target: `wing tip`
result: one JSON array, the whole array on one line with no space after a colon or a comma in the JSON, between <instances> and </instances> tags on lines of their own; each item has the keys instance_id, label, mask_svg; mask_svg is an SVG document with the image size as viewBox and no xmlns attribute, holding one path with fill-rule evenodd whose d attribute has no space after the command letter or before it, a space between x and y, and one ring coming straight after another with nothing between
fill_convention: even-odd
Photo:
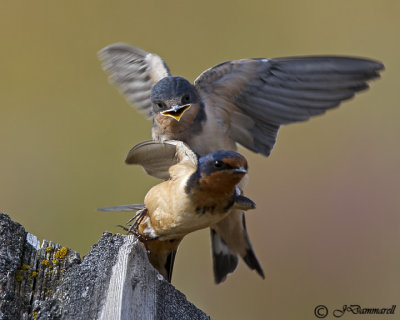
<instances>
[{"instance_id":1,"label":"wing tip","mask_svg":"<svg viewBox=\"0 0 400 320\"><path fill-rule=\"evenodd\" d=\"M123 52L127 52L139 55L143 57L144 57L149 53L142 49L138 47L122 42L118 42L106 46L98 51L98 56L100 57L108 55L112 52L123 51Z\"/></svg>"},{"instance_id":2,"label":"wing tip","mask_svg":"<svg viewBox=\"0 0 400 320\"><path fill-rule=\"evenodd\" d=\"M146 140L132 147L128 153L125 159L125 164L131 165L132 164L140 164L135 157L135 151L136 151L142 147L147 145L157 143L156 141L152 140Z\"/></svg>"},{"instance_id":3,"label":"wing tip","mask_svg":"<svg viewBox=\"0 0 400 320\"><path fill-rule=\"evenodd\" d=\"M132 204L130 205L126 205L112 206L97 208L96 211L105 212L117 212L132 211L136 211L141 210L145 208L145 205L143 204Z\"/></svg>"},{"instance_id":4,"label":"wing tip","mask_svg":"<svg viewBox=\"0 0 400 320\"><path fill-rule=\"evenodd\" d=\"M293 68L298 71L309 73L315 73L328 72L340 74L357 74L364 75L366 79L372 78L376 78L375 74L386 69L383 63L377 60L363 57L340 55L310 55L308 56L298 56L277 58L271 59L275 69L278 69L283 71L288 70L293 70Z\"/></svg>"}]
</instances>

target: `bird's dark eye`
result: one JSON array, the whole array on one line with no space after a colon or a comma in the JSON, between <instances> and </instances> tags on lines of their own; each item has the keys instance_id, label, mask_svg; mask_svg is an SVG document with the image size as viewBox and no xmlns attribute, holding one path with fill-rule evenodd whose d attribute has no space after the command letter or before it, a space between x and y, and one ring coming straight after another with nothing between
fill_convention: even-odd
<instances>
[{"instance_id":1,"label":"bird's dark eye","mask_svg":"<svg viewBox=\"0 0 400 320\"><path fill-rule=\"evenodd\" d=\"M164 103L160 102L156 103L156 104L158 107L160 109L164 108Z\"/></svg>"},{"instance_id":2,"label":"bird's dark eye","mask_svg":"<svg viewBox=\"0 0 400 320\"><path fill-rule=\"evenodd\" d=\"M223 167L224 163L224 162L219 160L215 160L214 162L214 166L215 168L219 168Z\"/></svg>"},{"instance_id":3,"label":"bird's dark eye","mask_svg":"<svg viewBox=\"0 0 400 320\"><path fill-rule=\"evenodd\" d=\"M181 100L182 104L188 104L190 101L190 96L187 94L183 96Z\"/></svg>"}]
</instances>

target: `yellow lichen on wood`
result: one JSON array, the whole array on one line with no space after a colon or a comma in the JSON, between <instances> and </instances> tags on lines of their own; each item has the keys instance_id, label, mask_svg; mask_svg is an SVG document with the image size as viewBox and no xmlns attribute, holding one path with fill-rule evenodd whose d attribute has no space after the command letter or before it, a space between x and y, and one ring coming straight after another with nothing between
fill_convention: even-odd
<instances>
[{"instance_id":1,"label":"yellow lichen on wood","mask_svg":"<svg viewBox=\"0 0 400 320\"><path fill-rule=\"evenodd\" d=\"M16 281L20 282L24 280L25 277L27 277L27 272L29 272L28 270L32 269L30 268L32 267L27 264L22 264L20 268L16 271Z\"/></svg>"},{"instance_id":2,"label":"yellow lichen on wood","mask_svg":"<svg viewBox=\"0 0 400 320\"><path fill-rule=\"evenodd\" d=\"M59 259L64 259L68 252L68 249L66 247L62 247L61 249L56 252L54 256Z\"/></svg>"},{"instance_id":3,"label":"yellow lichen on wood","mask_svg":"<svg viewBox=\"0 0 400 320\"><path fill-rule=\"evenodd\" d=\"M22 264L21 269L22 270L29 270L31 267L30 266L26 264Z\"/></svg>"},{"instance_id":4,"label":"yellow lichen on wood","mask_svg":"<svg viewBox=\"0 0 400 320\"><path fill-rule=\"evenodd\" d=\"M51 261L44 259L41 261L41 264L47 267L49 267L51 265Z\"/></svg>"}]
</instances>

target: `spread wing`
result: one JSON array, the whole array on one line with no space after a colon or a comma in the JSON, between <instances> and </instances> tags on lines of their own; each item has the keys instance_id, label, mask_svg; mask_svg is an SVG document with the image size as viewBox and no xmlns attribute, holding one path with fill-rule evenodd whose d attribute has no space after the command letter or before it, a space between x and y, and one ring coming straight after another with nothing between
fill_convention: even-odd
<instances>
[{"instance_id":1,"label":"spread wing","mask_svg":"<svg viewBox=\"0 0 400 320\"><path fill-rule=\"evenodd\" d=\"M128 164L137 164L142 166L147 174L160 179L167 180L170 178L169 168L179 162L195 169L197 168L198 160L197 156L184 142L173 140L167 140L163 142L150 140L141 143L133 147L129 152L125 161Z\"/></svg>"},{"instance_id":2,"label":"spread wing","mask_svg":"<svg viewBox=\"0 0 400 320\"><path fill-rule=\"evenodd\" d=\"M207 107L207 111L212 113L218 120L224 122L230 129L230 138L255 152L261 153L268 156L273 148L280 125L307 120L311 117L322 114L327 110L336 107L343 101L351 98L357 92L368 88L367 81L379 77L378 72L384 68L380 62L358 58L330 56L312 56L308 57L279 58L275 59L249 59L230 61L220 64L205 71L196 79L194 83Z\"/></svg>"},{"instance_id":3,"label":"spread wing","mask_svg":"<svg viewBox=\"0 0 400 320\"><path fill-rule=\"evenodd\" d=\"M171 75L167 66L163 60L157 55L149 53L139 48L123 43L116 43L102 49L98 54L99 58L102 62L103 69L109 74L109 78L112 83L116 85L125 96L129 103L136 107L148 117L152 117L152 111L150 99L150 94L152 86L164 77Z\"/></svg>"}]
</instances>

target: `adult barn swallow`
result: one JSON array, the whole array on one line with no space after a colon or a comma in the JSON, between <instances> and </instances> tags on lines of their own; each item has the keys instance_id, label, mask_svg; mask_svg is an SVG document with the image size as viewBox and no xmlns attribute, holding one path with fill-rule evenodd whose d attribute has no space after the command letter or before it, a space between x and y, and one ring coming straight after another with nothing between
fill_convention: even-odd
<instances>
[{"instance_id":1,"label":"adult barn swallow","mask_svg":"<svg viewBox=\"0 0 400 320\"><path fill-rule=\"evenodd\" d=\"M225 217L234 209L246 210L255 208L254 202L240 194L236 186L247 173L247 162L245 158L236 152L228 150L220 150L199 158L181 141L168 141L164 143L155 141L146 141L134 147L128 155L131 163L140 164L154 176L167 180L151 188L144 198L144 205L129 205L101 208L102 211L127 211L141 209L134 218L134 223L131 229L144 243L149 255L149 259L153 266L167 279L171 282L172 270L175 256L178 246L185 235L191 232L208 227L218 222Z\"/></svg>"},{"instance_id":2,"label":"adult barn swallow","mask_svg":"<svg viewBox=\"0 0 400 320\"><path fill-rule=\"evenodd\" d=\"M274 146L280 125L307 120L339 105L342 101L352 98L356 92L367 89L367 81L379 77L379 71L383 69L383 64L374 60L341 56L315 56L267 59L262 58L228 61L217 65L203 72L192 84L183 77L172 76L166 64L159 56L126 44L113 44L101 50L98 55L103 62L103 67L110 75L110 79L124 94L128 101L153 121L152 134L153 139L161 141L171 139L185 141L197 154L204 155L220 149L236 150L237 143L255 152L268 156ZM218 223L211 227L211 236L215 281L218 283L226 279L227 274L234 271L238 262L237 255L241 256L248 266L263 275L261 267L254 253L246 231L243 213L237 210Z\"/></svg>"}]
</instances>

